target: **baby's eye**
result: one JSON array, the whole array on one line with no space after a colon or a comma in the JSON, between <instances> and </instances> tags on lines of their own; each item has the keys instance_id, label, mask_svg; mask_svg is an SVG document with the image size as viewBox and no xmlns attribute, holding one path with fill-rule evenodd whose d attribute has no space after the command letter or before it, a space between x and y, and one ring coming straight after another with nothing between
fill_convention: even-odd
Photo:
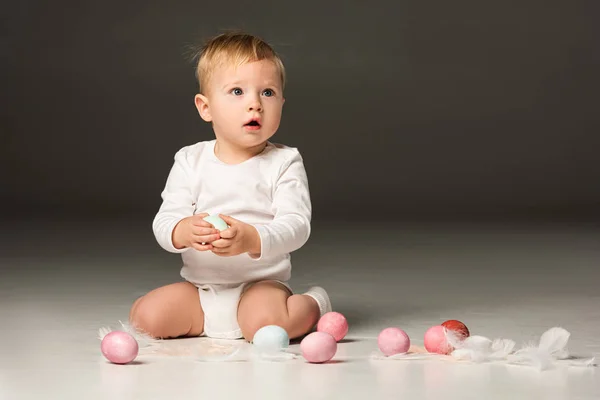
<instances>
[{"instance_id":1,"label":"baby's eye","mask_svg":"<svg viewBox=\"0 0 600 400\"><path fill-rule=\"evenodd\" d=\"M231 93L237 96L242 95L243 93L242 89L238 88L235 88L231 90Z\"/></svg>"},{"instance_id":2,"label":"baby's eye","mask_svg":"<svg viewBox=\"0 0 600 400\"><path fill-rule=\"evenodd\" d=\"M267 89L263 91L263 95L267 97L270 97L275 95L274 91L270 89Z\"/></svg>"}]
</instances>

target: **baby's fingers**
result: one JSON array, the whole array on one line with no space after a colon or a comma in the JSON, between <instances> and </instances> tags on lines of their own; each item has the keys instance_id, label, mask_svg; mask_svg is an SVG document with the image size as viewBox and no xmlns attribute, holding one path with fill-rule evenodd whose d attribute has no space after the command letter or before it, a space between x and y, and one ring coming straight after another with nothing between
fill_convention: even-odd
<instances>
[{"instance_id":1,"label":"baby's fingers","mask_svg":"<svg viewBox=\"0 0 600 400\"><path fill-rule=\"evenodd\" d=\"M232 243L232 240L220 238L220 239L213 241L212 244L215 249L224 249L230 247Z\"/></svg>"},{"instance_id":2,"label":"baby's fingers","mask_svg":"<svg viewBox=\"0 0 600 400\"><path fill-rule=\"evenodd\" d=\"M192 235L192 238L194 242L199 243L211 243L219 239L221 235L217 234L212 234L210 235Z\"/></svg>"},{"instance_id":3,"label":"baby's fingers","mask_svg":"<svg viewBox=\"0 0 600 400\"><path fill-rule=\"evenodd\" d=\"M219 234L219 232L217 229L210 227L204 227L192 226L192 234L194 235L201 236Z\"/></svg>"},{"instance_id":4,"label":"baby's fingers","mask_svg":"<svg viewBox=\"0 0 600 400\"><path fill-rule=\"evenodd\" d=\"M237 235L238 230L237 227L233 226L235 227L230 227L227 229L220 232L222 238L232 239L233 238Z\"/></svg>"},{"instance_id":5,"label":"baby's fingers","mask_svg":"<svg viewBox=\"0 0 600 400\"><path fill-rule=\"evenodd\" d=\"M199 251L208 251L213 250L213 246L210 244L204 244L193 242L191 247Z\"/></svg>"},{"instance_id":6,"label":"baby's fingers","mask_svg":"<svg viewBox=\"0 0 600 400\"><path fill-rule=\"evenodd\" d=\"M227 246L229 247L221 248L214 247L212 251L214 255L225 257L233 255L231 247Z\"/></svg>"},{"instance_id":7,"label":"baby's fingers","mask_svg":"<svg viewBox=\"0 0 600 400\"><path fill-rule=\"evenodd\" d=\"M197 214L192 217L192 225L196 227L201 227L212 228L214 229L213 225L203 219L203 218L207 216L209 214Z\"/></svg>"}]
</instances>

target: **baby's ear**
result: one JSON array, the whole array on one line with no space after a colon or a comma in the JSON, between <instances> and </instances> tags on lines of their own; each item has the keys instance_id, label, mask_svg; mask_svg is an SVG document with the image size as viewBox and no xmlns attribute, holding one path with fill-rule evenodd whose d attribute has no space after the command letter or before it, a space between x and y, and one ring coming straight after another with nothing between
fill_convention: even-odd
<instances>
[{"instance_id":1,"label":"baby's ear","mask_svg":"<svg viewBox=\"0 0 600 400\"><path fill-rule=\"evenodd\" d=\"M209 109L209 105L207 97L201 94L197 94L194 99L195 103L195 105L202 119L207 122L211 122L212 121L212 117Z\"/></svg>"}]
</instances>

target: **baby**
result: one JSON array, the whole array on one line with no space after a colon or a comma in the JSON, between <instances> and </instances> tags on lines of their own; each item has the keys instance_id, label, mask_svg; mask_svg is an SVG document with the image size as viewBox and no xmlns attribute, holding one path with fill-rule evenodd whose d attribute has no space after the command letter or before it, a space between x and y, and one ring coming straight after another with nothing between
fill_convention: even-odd
<instances>
[{"instance_id":1,"label":"baby","mask_svg":"<svg viewBox=\"0 0 600 400\"><path fill-rule=\"evenodd\" d=\"M202 119L212 124L216 139L184 147L177 152L162 194L163 201L153 223L154 234L161 247L172 253L181 253L183 264L180 274L185 281L157 288L135 301L130 312L130 322L136 328L156 338L169 338L204 335L212 338L252 340L256 331L267 325L278 325L286 330L290 338L297 338L310 332L324 313L331 311L330 299L323 288L313 287L303 294L293 294L287 282L291 276L290 253L304 245L310 236L311 206L307 177L302 158L297 149L269 142L279 128L284 101L285 71L281 59L269 45L255 36L237 33L221 34L206 43L199 54L196 72L200 88L195 98L195 105ZM221 232L203 218L217 214L229 227Z\"/></svg>"}]
</instances>

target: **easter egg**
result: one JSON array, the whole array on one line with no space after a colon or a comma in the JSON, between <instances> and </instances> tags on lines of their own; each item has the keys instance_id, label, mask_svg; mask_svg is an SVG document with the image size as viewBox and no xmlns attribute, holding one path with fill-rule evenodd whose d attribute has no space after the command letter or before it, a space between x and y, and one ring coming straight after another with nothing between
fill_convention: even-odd
<instances>
[{"instance_id":1,"label":"easter egg","mask_svg":"<svg viewBox=\"0 0 600 400\"><path fill-rule=\"evenodd\" d=\"M441 325L437 325L429 328L426 332L424 336L424 345L427 351L431 353L448 354L454 349L448 344L446 336L446 328Z\"/></svg>"},{"instance_id":2,"label":"easter egg","mask_svg":"<svg viewBox=\"0 0 600 400\"><path fill-rule=\"evenodd\" d=\"M258 350L266 352L276 352L288 347L289 345L289 337L285 329L275 325L269 325L259 329L255 334L252 341Z\"/></svg>"},{"instance_id":3,"label":"easter egg","mask_svg":"<svg viewBox=\"0 0 600 400\"><path fill-rule=\"evenodd\" d=\"M468 329L465 324L457 320L447 320L440 325L444 326L447 330L454 332L458 337L458 339L463 340L470 336L470 333Z\"/></svg>"},{"instance_id":4,"label":"easter egg","mask_svg":"<svg viewBox=\"0 0 600 400\"><path fill-rule=\"evenodd\" d=\"M126 364L132 361L137 357L139 349L138 343L133 336L126 332L120 331L114 331L107 334L101 341L101 351L105 358L111 362L117 364Z\"/></svg>"},{"instance_id":5,"label":"easter egg","mask_svg":"<svg viewBox=\"0 0 600 400\"><path fill-rule=\"evenodd\" d=\"M327 333L317 331L308 335L301 341L300 346L302 355L309 363L323 363L332 359L337 351L337 343L334 337Z\"/></svg>"},{"instance_id":6,"label":"easter egg","mask_svg":"<svg viewBox=\"0 0 600 400\"><path fill-rule=\"evenodd\" d=\"M217 215L210 215L205 217L202 219L213 225L217 230L221 231L227 229L228 227L227 223L221 218Z\"/></svg>"},{"instance_id":7,"label":"easter egg","mask_svg":"<svg viewBox=\"0 0 600 400\"><path fill-rule=\"evenodd\" d=\"M349 329L347 321L345 317L341 313L335 312L328 312L321 317L318 322L317 327L317 332L323 332L328 333L335 338L336 341L338 342L343 339L346 335Z\"/></svg>"},{"instance_id":8,"label":"easter egg","mask_svg":"<svg viewBox=\"0 0 600 400\"><path fill-rule=\"evenodd\" d=\"M396 354L406 353L410 347L410 341L409 337L402 329L394 327L383 329L378 336L378 346L381 351L384 355L389 356Z\"/></svg>"}]
</instances>

